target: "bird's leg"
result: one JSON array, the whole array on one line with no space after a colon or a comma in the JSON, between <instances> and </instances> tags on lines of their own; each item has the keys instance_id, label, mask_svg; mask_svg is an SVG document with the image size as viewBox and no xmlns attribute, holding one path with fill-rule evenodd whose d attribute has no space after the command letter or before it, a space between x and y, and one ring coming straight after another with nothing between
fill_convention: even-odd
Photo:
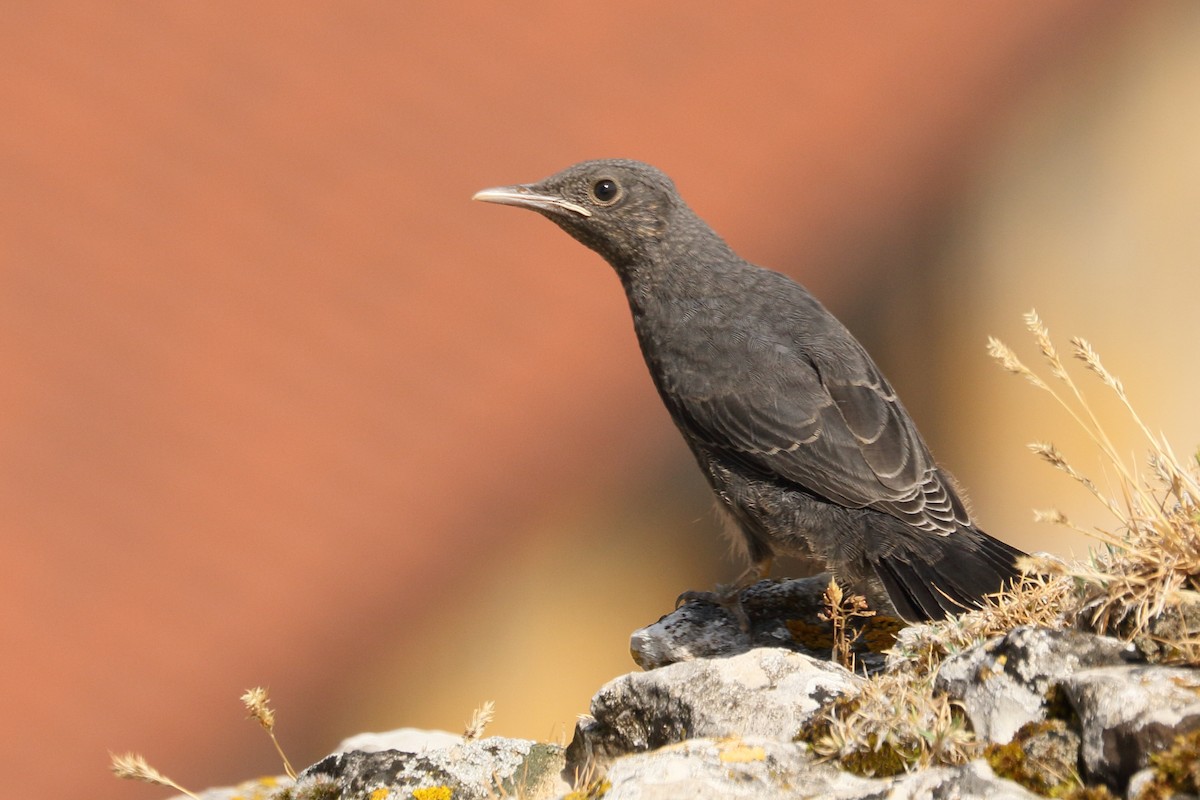
<instances>
[{"instance_id":1,"label":"bird's leg","mask_svg":"<svg viewBox=\"0 0 1200 800\"><path fill-rule=\"evenodd\" d=\"M733 585L738 592L768 577L771 568L773 564L773 556L767 556L748 566L738 577Z\"/></svg>"}]
</instances>

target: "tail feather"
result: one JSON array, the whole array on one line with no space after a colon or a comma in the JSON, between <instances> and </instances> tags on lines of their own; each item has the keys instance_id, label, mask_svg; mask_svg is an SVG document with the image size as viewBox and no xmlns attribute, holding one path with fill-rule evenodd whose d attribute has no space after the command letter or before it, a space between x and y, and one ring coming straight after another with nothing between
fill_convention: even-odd
<instances>
[{"instance_id":1,"label":"tail feather","mask_svg":"<svg viewBox=\"0 0 1200 800\"><path fill-rule=\"evenodd\" d=\"M917 621L942 618L945 614L937 597L929 590L929 585L918 578L909 563L892 558L878 560L873 564L876 574L882 583L898 615L906 621Z\"/></svg>"},{"instance_id":2,"label":"tail feather","mask_svg":"<svg viewBox=\"0 0 1200 800\"><path fill-rule=\"evenodd\" d=\"M1016 559L1026 555L1024 552L980 531L975 531L978 535L979 553L983 556L1007 577L1014 577L1020 573L1016 566Z\"/></svg>"},{"instance_id":3,"label":"tail feather","mask_svg":"<svg viewBox=\"0 0 1200 800\"><path fill-rule=\"evenodd\" d=\"M977 530L962 530L948 537L924 542L920 552L895 550L872 560L872 567L900 616L909 621L934 620L978 606L984 596L1000 590L1019 573L1014 562L1023 552Z\"/></svg>"}]
</instances>

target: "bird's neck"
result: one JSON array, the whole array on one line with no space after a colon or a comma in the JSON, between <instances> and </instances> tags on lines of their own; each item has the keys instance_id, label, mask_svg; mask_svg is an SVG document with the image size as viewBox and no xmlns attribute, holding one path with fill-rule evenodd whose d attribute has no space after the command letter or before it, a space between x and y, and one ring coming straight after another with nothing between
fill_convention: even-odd
<instances>
[{"instance_id":1,"label":"bird's neck","mask_svg":"<svg viewBox=\"0 0 1200 800\"><path fill-rule=\"evenodd\" d=\"M750 268L729 246L723 239L689 209L682 208L674 215L664 233L647 248L625 263L614 263L625 289L636 318L640 312L665 303L689 303L698 298L711 297L715 288L726 283L732 274Z\"/></svg>"},{"instance_id":2,"label":"bird's neck","mask_svg":"<svg viewBox=\"0 0 1200 800\"><path fill-rule=\"evenodd\" d=\"M664 399L672 394L665 377L666 369L660 358L667 357L683 363L690 357L687 343L697 338L721 337L720 331L741 323L730 318L730 307L720 301L745 283L744 272L757 270L738 257L721 238L694 215L694 222L685 227L671 226L667 234L634 264L616 265L626 292L636 334L651 373Z\"/></svg>"}]
</instances>

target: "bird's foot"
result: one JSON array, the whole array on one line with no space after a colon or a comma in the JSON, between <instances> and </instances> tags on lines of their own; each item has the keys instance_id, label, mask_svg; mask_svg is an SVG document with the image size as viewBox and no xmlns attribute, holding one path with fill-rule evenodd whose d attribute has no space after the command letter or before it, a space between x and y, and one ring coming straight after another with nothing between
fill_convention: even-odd
<instances>
[{"instance_id":1,"label":"bird's foot","mask_svg":"<svg viewBox=\"0 0 1200 800\"><path fill-rule=\"evenodd\" d=\"M767 558L753 564L743 571L733 583L717 585L711 592L691 590L683 592L677 597L675 605L676 609L686 604L698 602L711 603L727 611L739 624L740 629L744 632L749 632L751 627L749 616L741 600L742 591L757 583L767 575L771 566L771 559Z\"/></svg>"},{"instance_id":2,"label":"bird's foot","mask_svg":"<svg viewBox=\"0 0 1200 800\"><path fill-rule=\"evenodd\" d=\"M677 609L684 605L694 603L708 603L720 607L736 620L742 632L749 632L751 628L751 623L748 615L741 601L741 592L744 587L734 584L717 585L712 591L689 590L682 593L677 597L675 607Z\"/></svg>"},{"instance_id":3,"label":"bird's foot","mask_svg":"<svg viewBox=\"0 0 1200 800\"><path fill-rule=\"evenodd\" d=\"M725 610L739 623L740 629L744 632L749 632L751 625L749 616L741 600L742 591L755 584L765 577L770 569L772 559L768 558L751 565L738 576L733 583L718 585L711 591L685 591L676 598L676 608L688 603L699 602L706 602L716 605Z\"/></svg>"},{"instance_id":4,"label":"bird's foot","mask_svg":"<svg viewBox=\"0 0 1200 800\"><path fill-rule=\"evenodd\" d=\"M686 604L705 602L724 607L734 600L739 599L741 588L732 583L715 586L712 591L688 590L683 592L676 598L675 607L677 609Z\"/></svg>"}]
</instances>

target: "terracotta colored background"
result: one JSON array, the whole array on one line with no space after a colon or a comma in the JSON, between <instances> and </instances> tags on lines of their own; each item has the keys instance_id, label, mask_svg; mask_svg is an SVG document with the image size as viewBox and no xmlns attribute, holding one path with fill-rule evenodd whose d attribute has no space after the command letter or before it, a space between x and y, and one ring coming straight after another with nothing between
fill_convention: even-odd
<instances>
[{"instance_id":1,"label":"terracotta colored background","mask_svg":"<svg viewBox=\"0 0 1200 800\"><path fill-rule=\"evenodd\" d=\"M1195 68L1200 19L1193 4L969 3L934 0L914 4L480 3L13 3L0 33L0 609L4 792L12 796L157 797L164 791L111 780L105 751L134 749L194 789L279 770L268 743L243 717L237 695L260 682L272 686L283 744L297 764L311 763L347 734L408 724L458 730L479 701L498 700L497 734L563 738L599 683L628 669L627 634L665 612L678 592L729 577L703 488L644 374L618 285L605 264L534 215L468 202L478 187L537 179L583 157L620 156L651 160L673 175L690 202L746 256L797 276L825 299L872 348L990 529L1021 546L1064 550L1069 542L1029 523L1029 506L1080 501L1022 453L1026 439L1072 436L1044 402L987 364L982 339L995 332L1023 347L1019 313L1036 304L1057 332L1088 334L1184 451L1197 441L1194 380L1175 367L1193 353L1200 173Z\"/></svg>"}]
</instances>

